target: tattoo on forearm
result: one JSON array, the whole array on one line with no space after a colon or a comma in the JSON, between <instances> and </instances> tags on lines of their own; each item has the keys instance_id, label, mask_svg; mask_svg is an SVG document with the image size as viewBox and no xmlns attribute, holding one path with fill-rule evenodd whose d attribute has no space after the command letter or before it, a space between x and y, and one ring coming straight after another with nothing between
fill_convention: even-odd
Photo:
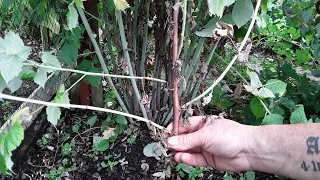
<instances>
[{"instance_id":1,"label":"tattoo on forearm","mask_svg":"<svg viewBox=\"0 0 320 180\"><path fill-rule=\"evenodd\" d=\"M318 172L320 171L320 162L310 161L312 162L307 162L303 161L301 165L301 167L304 171L308 171L309 169L310 167L311 169L311 171Z\"/></svg>"},{"instance_id":2,"label":"tattoo on forearm","mask_svg":"<svg viewBox=\"0 0 320 180\"><path fill-rule=\"evenodd\" d=\"M309 137L307 140L307 154L318 154L320 153L319 150L319 137Z\"/></svg>"},{"instance_id":3,"label":"tattoo on forearm","mask_svg":"<svg viewBox=\"0 0 320 180\"><path fill-rule=\"evenodd\" d=\"M307 154L310 155L318 155L320 154L319 139L320 139L319 137L315 137L311 136L312 137L308 137L306 141L307 145ZM303 161L301 165L301 168L305 171L309 171L309 169L314 172L320 172L320 162L311 161L309 162L307 161Z\"/></svg>"}]
</instances>

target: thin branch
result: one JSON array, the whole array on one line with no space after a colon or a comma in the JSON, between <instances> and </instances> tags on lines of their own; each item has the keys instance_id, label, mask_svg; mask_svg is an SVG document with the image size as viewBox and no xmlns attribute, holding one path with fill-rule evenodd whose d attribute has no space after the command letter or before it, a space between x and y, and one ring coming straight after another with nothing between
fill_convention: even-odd
<instances>
[{"instance_id":1,"label":"thin branch","mask_svg":"<svg viewBox=\"0 0 320 180\"><path fill-rule=\"evenodd\" d=\"M80 81L86 77L86 75L84 75L76 81L70 88L68 88L66 92L70 91L73 87L77 85Z\"/></svg>"},{"instance_id":2,"label":"thin branch","mask_svg":"<svg viewBox=\"0 0 320 180\"><path fill-rule=\"evenodd\" d=\"M242 80L248 85L250 85L249 83L236 68L232 67L231 67ZM265 103L258 97L258 98L260 101L260 102L265 109L269 114L271 114L269 109L267 107ZM219 54L215 53L215 54L222 62L226 63L225 61ZM264 85L265 86L268 84ZM274 83L276 83L275 81ZM270 84L272 84L271 82Z\"/></svg>"},{"instance_id":3,"label":"thin branch","mask_svg":"<svg viewBox=\"0 0 320 180\"><path fill-rule=\"evenodd\" d=\"M131 79L135 79L146 80L155 81L165 83L167 82L164 80L148 77L129 76L119 75L110 74L102 73L98 73L82 71L78 70L62 68L52 66L48 66L34 63L34 62L31 63L23 63L23 65L28 66L34 66L46 68L56 70L62 71L71 72L77 73L89 76L94 76L109 77L116 78ZM29 62L31 62L30 60Z\"/></svg>"},{"instance_id":4,"label":"thin branch","mask_svg":"<svg viewBox=\"0 0 320 180\"><path fill-rule=\"evenodd\" d=\"M178 135L179 133L179 129L180 111L179 92L178 86L181 72L179 72L180 66L179 68L177 63L178 53L178 26L179 26L178 22L179 10L179 6L177 6L179 2L179 0L175 0L175 4L173 8L173 24L174 22L173 35L172 54L172 67L173 65L172 72L172 78L173 98L173 134Z\"/></svg>"},{"instance_id":5,"label":"thin branch","mask_svg":"<svg viewBox=\"0 0 320 180\"><path fill-rule=\"evenodd\" d=\"M116 11L116 15L118 22L119 29L121 38L123 53L124 51L124 57L127 63L130 77L131 76L135 76L134 75L128 50L126 39L125 35L124 28L121 11L117 10ZM134 92L138 101L140 107L144 118L145 118L149 117L147 115L146 109L141 100L141 96L137 86L137 84L135 80L131 79L131 83L133 87Z\"/></svg>"},{"instance_id":6,"label":"thin branch","mask_svg":"<svg viewBox=\"0 0 320 180\"><path fill-rule=\"evenodd\" d=\"M84 25L88 35L91 41L98 58L102 68L106 74L110 74L108 69L105 63L105 61L103 57L99 47L95 38L90 27L87 19L84 13L82 8L77 5L76 6L77 8L80 16ZM111 78L109 77L107 77L108 84L110 85L112 90L115 92L117 100L122 109L126 112L128 112L128 110L122 99Z\"/></svg>"},{"instance_id":7,"label":"thin branch","mask_svg":"<svg viewBox=\"0 0 320 180\"><path fill-rule=\"evenodd\" d=\"M145 23L143 33L143 40L142 51L140 63L140 70L141 76L145 76L146 72L145 74L145 66L146 56L147 46L148 40L147 42L148 34L148 24L149 16L150 12L149 14L150 5L151 1L148 1L146 7L146 11L147 13L145 17Z\"/></svg>"},{"instance_id":8,"label":"thin branch","mask_svg":"<svg viewBox=\"0 0 320 180\"><path fill-rule=\"evenodd\" d=\"M181 51L183 46L185 35L186 24L187 10L187 5L189 0L184 0L183 15L183 20L182 27L181 36L180 43L177 56L179 59Z\"/></svg>"},{"instance_id":9,"label":"thin branch","mask_svg":"<svg viewBox=\"0 0 320 180\"><path fill-rule=\"evenodd\" d=\"M138 120L138 121L142 121L150 124L157 128L162 129L160 130L164 129L164 127L153 122L153 121L134 115L127 113L122 112L110 109L102 108L91 106L82 105L68 104L59 104L51 102L48 102L36 100L26 98L11 96L13 95L8 95L0 93L0 98L17 101L30 103L43 105L48 106L64 108L69 108L84 109L97 111L111 113L121 115Z\"/></svg>"},{"instance_id":10,"label":"thin branch","mask_svg":"<svg viewBox=\"0 0 320 180\"><path fill-rule=\"evenodd\" d=\"M214 83L204 92L200 95L194 99L188 102L184 105L183 104L182 108L186 108L187 107L194 102L198 101L199 100L206 95L211 92L216 85L221 81L230 69L236 60L237 60L238 56L241 52L244 47L251 32L254 26L255 22L261 2L261 0L257 0L257 2L255 10L254 15L251 22L246 34L238 50L238 53L234 56L232 60L227 67Z\"/></svg>"}]
</instances>

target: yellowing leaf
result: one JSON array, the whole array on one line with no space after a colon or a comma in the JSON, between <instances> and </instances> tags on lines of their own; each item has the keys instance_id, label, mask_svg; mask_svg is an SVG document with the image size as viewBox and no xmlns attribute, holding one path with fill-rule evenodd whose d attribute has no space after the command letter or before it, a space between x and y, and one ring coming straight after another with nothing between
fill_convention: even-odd
<instances>
[{"instance_id":1,"label":"yellowing leaf","mask_svg":"<svg viewBox=\"0 0 320 180\"><path fill-rule=\"evenodd\" d=\"M126 2L128 1L125 0L114 0L114 3L117 10L123 11L131 6Z\"/></svg>"}]
</instances>

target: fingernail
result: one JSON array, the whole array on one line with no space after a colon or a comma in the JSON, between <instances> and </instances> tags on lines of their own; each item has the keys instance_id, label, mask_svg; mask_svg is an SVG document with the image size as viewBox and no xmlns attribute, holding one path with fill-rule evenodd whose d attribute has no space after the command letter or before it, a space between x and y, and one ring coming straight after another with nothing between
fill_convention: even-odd
<instances>
[{"instance_id":1,"label":"fingernail","mask_svg":"<svg viewBox=\"0 0 320 180\"><path fill-rule=\"evenodd\" d=\"M168 137L168 142L169 146L177 146L179 144L178 141L178 137L170 137L169 139Z\"/></svg>"}]
</instances>

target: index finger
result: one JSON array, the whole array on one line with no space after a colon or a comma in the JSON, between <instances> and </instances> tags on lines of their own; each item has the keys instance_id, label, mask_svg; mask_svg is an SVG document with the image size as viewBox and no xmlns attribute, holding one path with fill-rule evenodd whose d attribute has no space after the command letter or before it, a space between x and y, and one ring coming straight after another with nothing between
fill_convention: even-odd
<instances>
[{"instance_id":1,"label":"index finger","mask_svg":"<svg viewBox=\"0 0 320 180\"><path fill-rule=\"evenodd\" d=\"M179 120L179 134L183 133L187 133L196 131L201 128L202 128L205 123L204 118L203 116L193 116L188 118L188 123L182 124L182 120ZM174 123L170 123L167 127L166 130L169 130L167 131L172 132L173 124Z\"/></svg>"}]
</instances>

